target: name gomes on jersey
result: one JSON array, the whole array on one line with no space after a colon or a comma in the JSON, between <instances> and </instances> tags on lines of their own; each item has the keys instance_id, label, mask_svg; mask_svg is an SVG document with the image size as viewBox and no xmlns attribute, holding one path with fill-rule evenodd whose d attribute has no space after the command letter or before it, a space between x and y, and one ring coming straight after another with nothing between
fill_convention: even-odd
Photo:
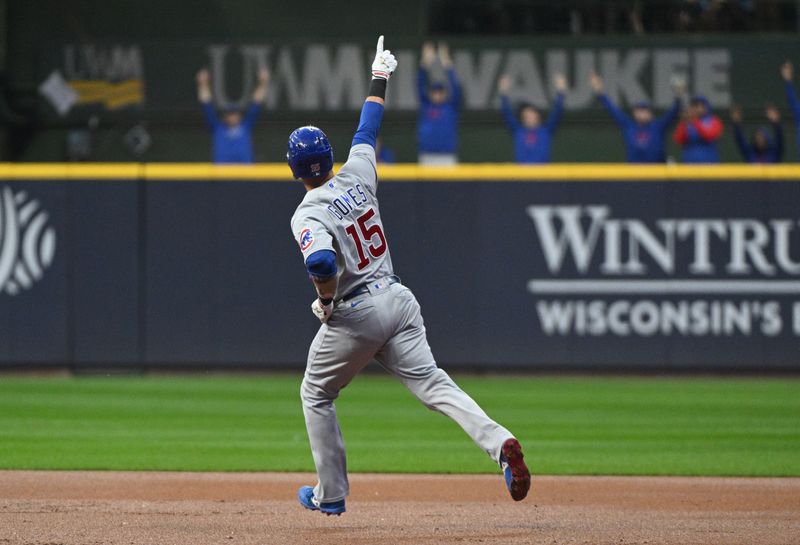
<instances>
[{"instance_id":1,"label":"name gomes on jersey","mask_svg":"<svg viewBox=\"0 0 800 545\"><path fill-rule=\"evenodd\" d=\"M342 220L352 212L364 205L367 201L367 196L363 190L361 184L357 184L353 187L349 188L332 201L326 208L329 213L338 220Z\"/></svg>"},{"instance_id":2,"label":"name gomes on jersey","mask_svg":"<svg viewBox=\"0 0 800 545\"><path fill-rule=\"evenodd\" d=\"M345 230L352 242L357 253L358 259L356 266L357 271L361 271L368 267L374 258L380 258L388 249L381 225L372 221L376 213L374 208L368 208L350 223ZM326 208L333 217L341 221L360 209L369 201L361 184L355 184L354 187L349 188L334 199ZM330 183L329 188L335 188L334 183Z\"/></svg>"}]
</instances>

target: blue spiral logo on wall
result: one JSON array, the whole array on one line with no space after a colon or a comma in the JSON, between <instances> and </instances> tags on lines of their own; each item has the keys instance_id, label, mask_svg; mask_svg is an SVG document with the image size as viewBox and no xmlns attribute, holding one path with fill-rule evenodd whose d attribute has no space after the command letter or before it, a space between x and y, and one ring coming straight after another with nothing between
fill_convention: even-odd
<instances>
[{"instance_id":1,"label":"blue spiral logo on wall","mask_svg":"<svg viewBox=\"0 0 800 545\"><path fill-rule=\"evenodd\" d=\"M4 293L13 296L32 287L43 275L45 270L52 264L56 247L56 234L54 228L48 225L49 214L42 209L38 200L29 199L26 193L22 191L14 193L10 187L5 187L0 192L0 294Z\"/></svg>"}]
</instances>

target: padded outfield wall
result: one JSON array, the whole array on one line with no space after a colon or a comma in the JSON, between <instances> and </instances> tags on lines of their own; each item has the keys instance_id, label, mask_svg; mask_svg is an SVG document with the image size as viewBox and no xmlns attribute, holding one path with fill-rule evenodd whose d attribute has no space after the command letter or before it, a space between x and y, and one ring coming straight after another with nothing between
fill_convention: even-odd
<instances>
[{"instance_id":1,"label":"padded outfield wall","mask_svg":"<svg viewBox=\"0 0 800 545\"><path fill-rule=\"evenodd\" d=\"M511 165L486 164L440 169L404 165L379 167L382 214L397 273L419 297L435 356L449 368L466 367L483 369L800 370L800 167L562 165L522 168ZM204 367L300 368L318 324L308 308L313 295L287 223L304 190L286 178L286 166L227 167L143 164L37 165L0 165L0 365L20 367Z\"/></svg>"}]
</instances>

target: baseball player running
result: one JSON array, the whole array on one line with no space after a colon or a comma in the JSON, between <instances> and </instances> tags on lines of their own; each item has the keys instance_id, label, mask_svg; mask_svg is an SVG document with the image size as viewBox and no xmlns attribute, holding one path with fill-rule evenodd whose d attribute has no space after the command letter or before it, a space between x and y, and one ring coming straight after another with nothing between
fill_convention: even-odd
<instances>
[{"instance_id":1,"label":"baseball player running","mask_svg":"<svg viewBox=\"0 0 800 545\"><path fill-rule=\"evenodd\" d=\"M378 39L370 86L347 161L335 176L333 170L333 152L326 135L318 128L311 126L297 128L289 137L287 159L294 177L302 181L307 191L290 222L317 295L310 308L322 324L310 347L301 395L308 435L318 476L317 486L302 486L297 495L303 507L331 515L345 513L345 499L349 492L344 445L333 402L342 390L373 358L403 382L423 404L454 419L481 449L500 464L512 499L522 501L530 488L530 475L519 443L510 432L495 422L437 366L427 341L419 304L410 290L395 276L378 204L375 147L382 116L388 79L398 64L393 54L383 48L384 36Z\"/></svg>"}]
</instances>

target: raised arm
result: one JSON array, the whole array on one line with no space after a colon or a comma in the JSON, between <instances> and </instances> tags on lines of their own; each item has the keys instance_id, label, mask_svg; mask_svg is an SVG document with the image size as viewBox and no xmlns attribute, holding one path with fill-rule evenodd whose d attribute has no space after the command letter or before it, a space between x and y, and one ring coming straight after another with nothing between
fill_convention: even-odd
<instances>
[{"instance_id":1,"label":"raised arm","mask_svg":"<svg viewBox=\"0 0 800 545\"><path fill-rule=\"evenodd\" d=\"M372 78L368 94L362 109L359 125L352 141L352 145L367 144L375 148L384 110L384 100L389 77L396 68L397 62L394 56L390 51L383 48L384 37L380 36L376 48L376 55L372 67Z\"/></svg>"},{"instance_id":2,"label":"raised arm","mask_svg":"<svg viewBox=\"0 0 800 545\"><path fill-rule=\"evenodd\" d=\"M460 109L462 98L462 92L459 80L455 71L449 47L445 42L438 43L438 55L440 63L446 72L450 94L449 101L456 109Z\"/></svg>"},{"instance_id":3,"label":"raised arm","mask_svg":"<svg viewBox=\"0 0 800 545\"><path fill-rule=\"evenodd\" d=\"M680 98L676 97L670 109L657 119L657 123L661 128L662 131L666 131L669 127L678 117L680 113L682 103Z\"/></svg>"},{"instance_id":4,"label":"raised arm","mask_svg":"<svg viewBox=\"0 0 800 545\"><path fill-rule=\"evenodd\" d=\"M522 126L517 119L512 109L509 97L506 95L501 95L501 111L506 125L511 132L514 132Z\"/></svg>"},{"instance_id":5,"label":"raised arm","mask_svg":"<svg viewBox=\"0 0 800 545\"><path fill-rule=\"evenodd\" d=\"M429 42L425 42L422 47L420 62L417 79L417 87L419 100L421 105L426 106L430 104L428 97L429 71L434 63L436 56L436 51L434 45Z\"/></svg>"},{"instance_id":6,"label":"raised arm","mask_svg":"<svg viewBox=\"0 0 800 545\"><path fill-rule=\"evenodd\" d=\"M456 109L460 109L462 100L462 90L455 69L451 67L447 69L447 75L450 92L450 101Z\"/></svg>"},{"instance_id":7,"label":"raised arm","mask_svg":"<svg viewBox=\"0 0 800 545\"><path fill-rule=\"evenodd\" d=\"M196 73L197 93L198 101L203 104L210 103L212 99L212 95L210 87L210 75L208 69L204 68Z\"/></svg>"},{"instance_id":8,"label":"raised arm","mask_svg":"<svg viewBox=\"0 0 800 545\"><path fill-rule=\"evenodd\" d=\"M622 128L628 126L631 122L630 118L619 109L604 92L604 87L603 80L596 74L592 74L590 77L590 85L603 106L609 113L616 123Z\"/></svg>"},{"instance_id":9,"label":"raised arm","mask_svg":"<svg viewBox=\"0 0 800 545\"><path fill-rule=\"evenodd\" d=\"M245 113L242 123L243 126L249 129L252 129L263 107L263 102L266 96L267 87L269 82L270 74L268 70L262 68L258 75L258 84L252 95L251 101Z\"/></svg>"},{"instance_id":10,"label":"raised arm","mask_svg":"<svg viewBox=\"0 0 800 545\"><path fill-rule=\"evenodd\" d=\"M775 158L776 162L782 161L784 143L780 112L774 105L770 104L766 108L765 113L768 120L773 128L773 134L775 150Z\"/></svg>"},{"instance_id":11,"label":"raised arm","mask_svg":"<svg viewBox=\"0 0 800 545\"><path fill-rule=\"evenodd\" d=\"M561 74L556 74L554 77L554 85L557 95L551 111L545 124L545 129L552 134L556 130L564 109L564 99L567 88L566 78Z\"/></svg>"},{"instance_id":12,"label":"raised arm","mask_svg":"<svg viewBox=\"0 0 800 545\"><path fill-rule=\"evenodd\" d=\"M366 100L362 108L358 127L354 135L351 146L355 146L359 144L367 144L375 148L384 110L384 106L383 99L372 93L379 93L373 82L370 87L370 95ZM383 89L385 93L385 84ZM380 98L380 101L374 99Z\"/></svg>"},{"instance_id":13,"label":"raised arm","mask_svg":"<svg viewBox=\"0 0 800 545\"><path fill-rule=\"evenodd\" d=\"M788 103L796 121L800 121L800 100L799 100L793 85L792 82L785 82L785 89Z\"/></svg>"},{"instance_id":14,"label":"raised arm","mask_svg":"<svg viewBox=\"0 0 800 545\"><path fill-rule=\"evenodd\" d=\"M375 56L372 66L372 78L368 94L362 109L359 125L352 142L353 146L364 144L375 147L384 108L384 101L388 79L397 67L397 61L390 51L383 48L384 36L380 36L377 43ZM338 282L335 253L331 247L312 254L305 260L309 275L316 289L318 297L312 304L312 311L324 324L333 312L333 302ZM356 165L349 167L354 169L366 167L374 171L375 156L373 152L366 153L368 163L360 167ZM354 150L345 166L350 165L353 158L361 156L363 152ZM304 245L302 230L297 236L302 249Z\"/></svg>"},{"instance_id":15,"label":"raised arm","mask_svg":"<svg viewBox=\"0 0 800 545\"><path fill-rule=\"evenodd\" d=\"M219 126L220 122L215 109L212 103L212 95L210 87L210 76L208 70L204 68L199 71L196 76L198 101L201 103L207 123L212 130Z\"/></svg>"},{"instance_id":16,"label":"raised arm","mask_svg":"<svg viewBox=\"0 0 800 545\"><path fill-rule=\"evenodd\" d=\"M247 129L252 129L261 111L262 107L260 103L251 102L245 111L242 122L242 125Z\"/></svg>"},{"instance_id":17,"label":"raised arm","mask_svg":"<svg viewBox=\"0 0 800 545\"><path fill-rule=\"evenodd\" d=\"M265 98L270 77L270 72L266 69L260 69L258 76L258 83L251 98L251 102L245 113L243 121L243 125L249 129L252 129L263 107L263 103Z\"/></svg>"},{"instance_id":18,"label":"raised arm","mask_svg":"<svg viewBox=\"0 0 800 545\"><path fill-rule=\"evenodd\" d=\"M498 82L498 94L500 95L501 103L501 111L505 122L508 128L512 133L519 129L521 126L512 109L511 103L508 95L511 85L511 80L507 75L502 75Z\"/></svg>"},{"instance_id":19,"label":"raised arm","mask_svg":"<svg viewBox=\"0 0 800 545\"><path fill-rule=\"evenodd\" d=\"M215 107L210 103L203 103L202 107L206 121L209 127L212 131L219 127L221 123L218 117Z\"/></svg>"},{"instance_id":20,"label":"raised arm","mask_svg":"<svg viewBox=\"0 0 800 545\"><path fill-rule=\"evenodd\" d=\"M656 121L662 132L666 131L672 123L676 121L680 115L687 90L686 82L684 78L679 76L673 76L671 84L675 98L672 105L669 110L659 117Z\"/></svg>"},{"instance_id":21,"label":"raised arm","mask_svg":"<svg viewBox=\"0 0 800 545\"><path fill-rule=\"evenodd\" d=\"M793 84L793 67L790 61L786 61L781 68L781 75L785 83L785 89L787 100L796 122L800 124L800 103Z\"/></svg>"},{"instance_id":22,"label":"raised arm","mask_svg":"<svg viewBox=\"0 0 800 545\"><path fill-rule=\"evenodd\" d=\"M598 97L601 103L608 112L614 121L621 127L626 127L631 123L631 119L615 105L611 99L605 94L600 94Z\"/></svg>"},{"instance_id":23,"label":"raised arm","mask_svg":"<svg viewBox=\"0 0 800 545\"><path fill-rule=\"evenodd\" d=\"M418 94L419 100L421 105L426 106L430 104L428 96L428 70L424 67L421 66L418 71L417 84Z\"/></svg>"},{"instance_id":24,"label":"raised arm","mask_svg":"<svg viewBox=\"0 0 800 545\"><path fill-rule=\"evenodd\" d=\"M254 104L261 104L265 100L270 77L270 72L265 68L259 70L258 77L258 83L254 91L251 99Z\"/></svg>"},{"instance_id":25,"label":"raised arm","mask_svg":"<svg viewBox=\"0 0 800 545\"><path fill-rule=\"evenodd\" d=\"M564 95L560 92L557 96L550 113L545 124L545 129L552 134L556 130L564 109Z\"/></svg>"}]
</instances>

